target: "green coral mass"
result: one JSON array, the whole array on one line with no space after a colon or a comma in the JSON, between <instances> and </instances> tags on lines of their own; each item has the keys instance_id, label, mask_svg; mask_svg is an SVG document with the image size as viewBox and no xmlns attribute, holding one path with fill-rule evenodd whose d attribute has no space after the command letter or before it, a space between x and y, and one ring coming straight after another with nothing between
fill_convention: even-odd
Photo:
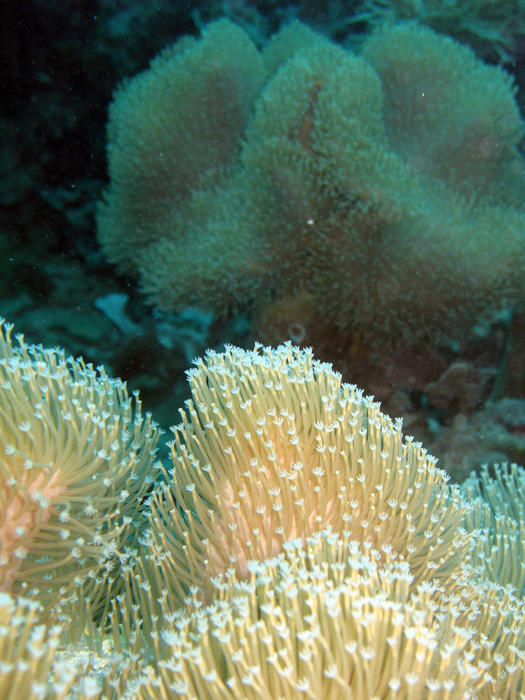
<instances>
[{"instance_id":1,"label":"green coral mass","mask_svg":"<svg viewBox=\"0 0 525 700\"><path fill-rule=\"evenodd\" d=\"M357 327L362 332L417 332L430 323L444 329L498 309L520 293L525 267L525 211L520 193L525 182L523 159L517 148L524 132L511 79L502 68L485 65L470 49L426 27L411 23L381 27L365 41L361 56L342 49L298 22L283 29L259 51L241 29L225 20L209 25L201 40L183 40L157 58L147 70L119 88L110 109L109 140L110 185L98 210L99 236L107 256L122 269L137 274L149 299L163 310L177 310L188 304L211 306L217 310L262 307L267 303L307 293L326 322L345 331Z\"/></svg>"}]
</instances>

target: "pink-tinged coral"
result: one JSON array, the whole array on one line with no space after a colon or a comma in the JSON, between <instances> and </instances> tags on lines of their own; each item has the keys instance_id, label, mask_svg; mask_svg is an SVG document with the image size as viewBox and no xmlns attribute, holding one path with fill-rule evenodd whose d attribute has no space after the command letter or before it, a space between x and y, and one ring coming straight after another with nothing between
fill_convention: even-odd
<instances>
[{"instance_id":1,"label":"pink-tinged coral","mask_svg":"<svg viewBox=\"0 0 525 700\"><path fill-rule=\"evenodd\" d=\"M0 588L5 591L35 593L51 604L73 592L93 601L104 601L124 547L135 541L142 502L152 481L151 468L159 433L149 415L142 416L139 398L129 398L124 383L109 378L102 368L96 369L80 360L66 358L63 351L27 345L19 335L15 344L11 339L12 326L2 321L0 337L0 553Z\"/></svg>"},{"instance_id":2,"label":"pink-tinged coral","mask_svg":"<svg viewBox=\"0 0 525 700\"><path fill-rule=\"evenodd\" d=\"M121 593L111 601L111 624L106 628L116 656L114 686L125 698L250 698L420 698L443 700L521 698L525 690L525 602L512 588L524 589L523 567L516 566L525 551L521 529L523 471L516 467L488 472L462 488L453 485L421 446L402 436L400 421L392 421L371 398L344 382L330 365L316 361L311 352L286 344L276 348L257 346L251 352L227 345L223 353L211 351L188 372L192 395L183 410L171 444L172 466L149 501L149 525L137 550L126 550L118 575Z\"/></svg>"},{"instance_id":3,"label":"pink-tinged coral","mask_svg":"<svg viewBox=\"0 0 525 700\"><path fill-rule=\"evenodd\" d=\"M1 558L3 579L1 583L2 590L10 590L15 576L28 553L27 545L32 535L41 525L45 524L53 510L51 503L59 501L65 490L64 484L60 482L59 474L41 472L36 475L28 470L18 478L16 492L8 480L3 480L0 487L3 503L7 505L4 510L0 527ZM9 562L8 568L4 565Z\"/></svg>"},{"instance_id":4,"label":"pink-tinged coral","mask_svg":"<svg viewBox=\"0 0 525 700\"><path fill-rule=\"evenodd\" d=\"M380 411L379 404L352 385L345 384L331 366L314 360L311 352L286 344L275 349L256 346L252 352L229 346L224 353L209 352L188 374L193 397L181 412L181 423L173 428L174 439L171 445L173 467L166 481L151 499L150 529L145 538L145 552L165 552L173 573L166 586L181 596L193 585L208 591L211 578L233 567L240 576L247 576L250 560L267 560L280 552L287 541L306 537L326 526L379 548L392 549L406 557L416 582L432 571L433 578L444 579L464 554L468 540L461 528L464 506L456 488L447 484L448 478L422 446L402 434L400 420L394 421Z\"/></svg>"}]
</instances>

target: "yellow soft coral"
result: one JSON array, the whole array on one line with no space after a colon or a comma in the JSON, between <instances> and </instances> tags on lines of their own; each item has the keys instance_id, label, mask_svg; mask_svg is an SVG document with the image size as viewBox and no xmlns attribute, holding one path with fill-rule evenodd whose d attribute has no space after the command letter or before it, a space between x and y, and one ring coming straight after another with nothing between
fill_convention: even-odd
<instances>
[{"instance_id":1,"label":"yellow soft coral","mask_svg":"<svg viewBox=\"0 0 525 700\"><path fill-rule=\"evenodd\" d=\"M331 366L314 360L310 351L286 344L275 349L256 346L252 352L229 346L224 353L211 352L188 373L193 396L187 403L171 444L173 465L169 480L151 500L152 513L145 551L166 552L174 572L168 586L180 597L193 585L208 590L211 578L233 566L240 576L247 575L249 560L265 560L279 553L287 541L306 537L327 526L380 548L392 549L406 557L416 582L432 572L433 579L446 579L454 565L465 554L468 538L461 528L466 506L456 488L448 485L448 477L411 437L403 439L400 421L393 421L380 411L378 404L351 385L345 384Z\"/></svg>"},{"instance_id":2,"label":"yellow soft coral","mask_svg":"<svg viewBox=\"0 0 525 700\"><path fill-rule=\"evenodd\" d=\"M1 321L0 329L0 590L36 594L46 603L55 604L71 594L103 603L123 549L136 539L142 502L152 482L151 469L159 433L149 414L143 417L139 399L131 400L122 381L109 379L102 367L97 370L81 361L66 357L63 351L27 345L19 335L15 344L11 339L12 326Z\"/></svg>"},{"instance_id":3,"label":"yellow soft coral","mask_svg":"<svg viewBox=\"0 0 525 700\"><path fill-rule=\"evenodd\" d=\"M401 424L382 413L378 404L347 383L329 365L314 360L311 352L287 344L274 348L257 345L252 352L229 346L221 353L211 351L188 372L193 398L186 403L171 446L173 465L150 500L149 528L138 551L127 553L121 595L113 602L111 618L115 649L134 660L126 684L126 697L147 698L264 698L432 698L446 700L469 698L521 697L525 689L524 601L508 586L512 559L507 559L499 575L481 565L485 535L479 529L480 510L476 492L471 503L417 443L402 437ZM467 534L462 525L475 528Z\"/></svg>"}]
</instances>

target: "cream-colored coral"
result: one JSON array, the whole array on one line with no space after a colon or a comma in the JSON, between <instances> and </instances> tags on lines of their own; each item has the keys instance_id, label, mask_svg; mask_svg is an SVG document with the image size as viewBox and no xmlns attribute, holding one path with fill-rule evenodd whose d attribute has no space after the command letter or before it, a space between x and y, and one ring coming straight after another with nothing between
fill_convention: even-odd
<instances>
[{"instance_id":1,"label":"cream-colored coral","mask_svg":"<svg viewBox=\"0 0 525 700\"><path fill-rule=\"evenodd\" d=\"M6 591L35 593L50 603L66 600L70 594L91 599L95 607L103 603L123 549L136 539L141 504L152 482L152 465L159 433L149 414L142 416L139 398L130 399L123 382L109 378L103 368L96 369L80 360L66 357L63 351L27 345L19 334L16 344L11 341L12 326L2 321L0 328L0 588Z\"/></svg>"},{"instance_id":2,"label":"cream-colored coral","mask_svg":"<svg viewBox=\"0 0 525 700\"><path fill-rule=\"evenodd\" d=\"M420 445L402 436L400 423L381 413L380 406L306 351L287 344L274 348L257 345L251 352L228 345L223 353L211 351L188 372L192 395L181 414L171 447L173 465L150 501L149 529L138 551L128 551L120 571L122 593L112 601L111 623L115 650L132 660L123 696L143 700L179 696L185 698L360 698L460 700L525 697L525 602L515 592L508 574L512 564L508 551L490 561L503 563L500 573L482 563L485 528L491 517L475 489L453 487Z\"/></svg>"},{"instance_id":3,"label":"cream-colored coral","mask_svg":"<svg viewBox=\"0 0 525 700\"><path fill-rule=\"evenodd\" d=\"M515 464L497 464L489 466L484 464L479 473L473 473L461 486L462 490L473 505L466 514L465 525L470 531L479 530L471 557L472 564L486 577L495 582L512 586L518 596L524 596L525 589L525 469Z\"/></svg>"},{"instance_id":4,"label":"cream-colored coral","mask_svg":"<svg viewBox=\"0 0 525 700\"><path fill-rule=\"evenodd\" d=\"M182 698L228 698L337 699L341 698L458 700L468 698L518 697L523 679L523 602L487 583L472 583L465 575L452 593L435 581L424 581L415 591L408 561L379 552L367 543L352 541L349 534L339 535L324 531L309 538L287 542L278 557L250 564L248 580L239 581L232 571L214 580L213 601L205 608L197 595L187 601L187 607L161 620L158 638L161 651L157 671L149 667L129 687L139 699L171 697L170 692Z\"/></svg>"},{"instance_id":5,"label":"cream-colored coral","mask_svg":"<svg viewBox=\"0 0 525 700\"><path fill-rule=\"evenodd\" d=\"M64 625L46 624L47 614L39 600L12 596L6 593L0 593L0 697L4 700L104 700L121 697L124 683L129 672L138 673L137 665L128 657L113 653L107 639L98 654L84 646L65 646L66 629ZM68 621L72 625L79 624L79 620L75 618Z\"/></svg>"},{"instance_id":6,"label":"cream-colored coral","mask_svg":"<svg viewBox=\"0 0 525 700\"><path fill-rule=\"evenodd\" d=\"M23 598L17 599L6 593L0 593L0 697L4 700L41 700L49 698L56 700L64 700L75 697L79 700L90 698L89 687L93 688L94 682L88 675L82 679L80 669L63 662L58 651L63 630L57 626L48 627L42 622L43 612L41 604L34 600ZM98 697L98 693L90 696Z\"/></svg>"},{"instance_id":7,"label":"cream-colored coral","mask_svg":"<svg viewBox=\"0 0 525 700\"><path fill-rule=\"evenodd\" d=\"M466 506L457 488L447 484L448 475L436 466L436 460L410 437L403 438L400 420L392 421L371 397L366 397L354 386L344 383L331 366L314 360L310 349L302 350L288 343L275 349L256 346L252 352L229 346L224 353L209 352L188 374L193 397L181 412L181 423L173 428L174 438L171 447L173 465L166 483L151 497L150 529L144 539L144 552L163 558L163 566L169 569L167 585L181 597L192 585L208 590L211 578L233 567L241 577L247 575L250 560L266 560L279 553L287 541L308 536L328 526L384 551L393 551L406 558L416 583L430 575L438 580L444 580L466 552L468 538L461 527Z\"/></svg>"}]
</instances>

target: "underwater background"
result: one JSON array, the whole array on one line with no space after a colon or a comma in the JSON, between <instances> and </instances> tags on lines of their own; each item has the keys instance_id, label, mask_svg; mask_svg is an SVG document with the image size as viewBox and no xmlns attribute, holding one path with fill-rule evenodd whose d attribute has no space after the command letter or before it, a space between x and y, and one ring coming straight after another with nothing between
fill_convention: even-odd
<instances>
[{"instance_id":1,"label":"underwater background","mask_svg":"<svg viewBox=\"0 0 525 700\"><path fill-rule=\"evenodd\" d=\"M259 352L271 366L271 345L295 382L296 365L310 367L310 351L321 364L311 371L339 396L338 377L363 391L347 400L364 412L363 432L377 424L387 434L413 436L391 449L433 479L427 489L442 510L458 514L439 531L456 533L453 550L435 554L436 580L449 587L445 572L469 552L476 566L487 556L462 540L464 528L480 531L499 516L457 504L457 499L487 497L491 478L514 494L494 498L523 529L523 469L488 465L525 465L525 1L343 0L334 2L91 0L37 0L1 6L0 316L30 343L57 351L56 357L41 349L12 349L9 325L2 325L3 390L15 363L25 384L24 364L49 363L53 383L63 370L75 388L86 371L93 386L89 406L111 385L112 399L98 407L105 419L119 404L136 429L124 448L134 452L129 474L117 459L107 474L125 495L75 559L80 562L104 538L96 565L86 564L89 585L82 579L81 633L70 634L67 609L72 591L35 596L55 612L41 624L64 624L68 631L46 641L48 662L33 697L113 697L155 697L156 682L145 663L166 654L145 619L163 613L172 623L183 600L189 620L202 603L186 599L203 565L205 530L217 528L220 542L206 551L206 573L212 579L236 561L236 575L247 575L252 550L237 552L225 525L212 520L190 499L193 466L213 457L202 447L201 462L187 446L194 440L190 395L201 412L216 372L232 378L240 367L262 366L258 397L276 378L267 378ZM54 501L64 495L51 476L12 495L9 468L4 464L0 537L4 547L0 590L29 596L42 560L26 579L7 557L26 557L7 542L16 528L28 528L21 503ZM294 520L283 540L313 536L308 554L289 550L289 563L270 564L279 550L273 543L256 556L262 582L307 557L336 563L349 542L325 543L312 519ZM468 678L451 696L442 694L449 670L441 668L442 679L413 695L391 685L363 686L353 678L349 697L525 697L524 679L490 691ZM178 572L166 598L150 580L160 562L166 540ZM188 670L184 680L162 677L172 696L205 697L207 693ZM51 659L57 646L63 659L87 670L81 687ZM111 636L112 673L141 681L109 684L100 662ZM491 582L497 581L496 569L525 568L522 549L515 549L508 564L491 562ZM118 617L116 602L124 587L141 612ZM249 697L297 697L272 681ZM123 550L150 549L159 560L129 564ZM149 521L140 534L132 535L118 521L121 506L131 521ZM51 568L61 583L73 576L68 554ZM184 463L179 485L163 488L173 477L167 461ZM307 425L330 432L325 406ZM504 650L518 648L512 662L523 673L523 647L513 638ZM115 640L136 626L142 630L121 650ZM0 625L15 613L0 592ZM499 535L489 535L483 546L508 551ZM406 570L389 560L389 577L404 581ZM47 535L48 515L38 515L30 522ZM448 479L464 486L461 498L444 487ZM344 697L335 693L310 687L311 697ZM80 659L80 649L97 649L97 661ZM213 597L206 582L197 586L206 605ZM326 395L304 395L303 402L326 403ZM200 496L210 512L214 496L204 488ZM16 684L3 691L6 698L22 697ZM163 468L144 457L148 449L162 459ZM53 672L62 696L43 679ZM373 546L390 546L390 539L372 536ZM224 512L235 507L233 496L223 496ZM108 573L118 558L122 581ZM232 398L223 398L219 408L228 416ZM200 545L184 540L193 526ZM245 535L245 511L234 526ZM1 409L6 416L15 402L7 397ZM150 584L159 597L140 598ZM143 666L135 661L142 644L146 649ZM123 379L127 388L113 387L110 377ZM365 552L356 567L370 571ZM175 424L176 447L165 436ZM433 477L435 463L450 476ZM210 426L213 420L203 412L199 425ZM505 600L502 620L516 602ZM141 393L132 411L127 396ZM410 564L410 575L418 580L419 565ZM104 594L92 584L104 577ZM33 432L19 416L21 432ZM522 528L513 538L525 546ZM96 380L91 366L105 368ZM259 507L253 493L247 510ZM5 437L6 454L15 449Z\"/></svg>"}]
</instances>

